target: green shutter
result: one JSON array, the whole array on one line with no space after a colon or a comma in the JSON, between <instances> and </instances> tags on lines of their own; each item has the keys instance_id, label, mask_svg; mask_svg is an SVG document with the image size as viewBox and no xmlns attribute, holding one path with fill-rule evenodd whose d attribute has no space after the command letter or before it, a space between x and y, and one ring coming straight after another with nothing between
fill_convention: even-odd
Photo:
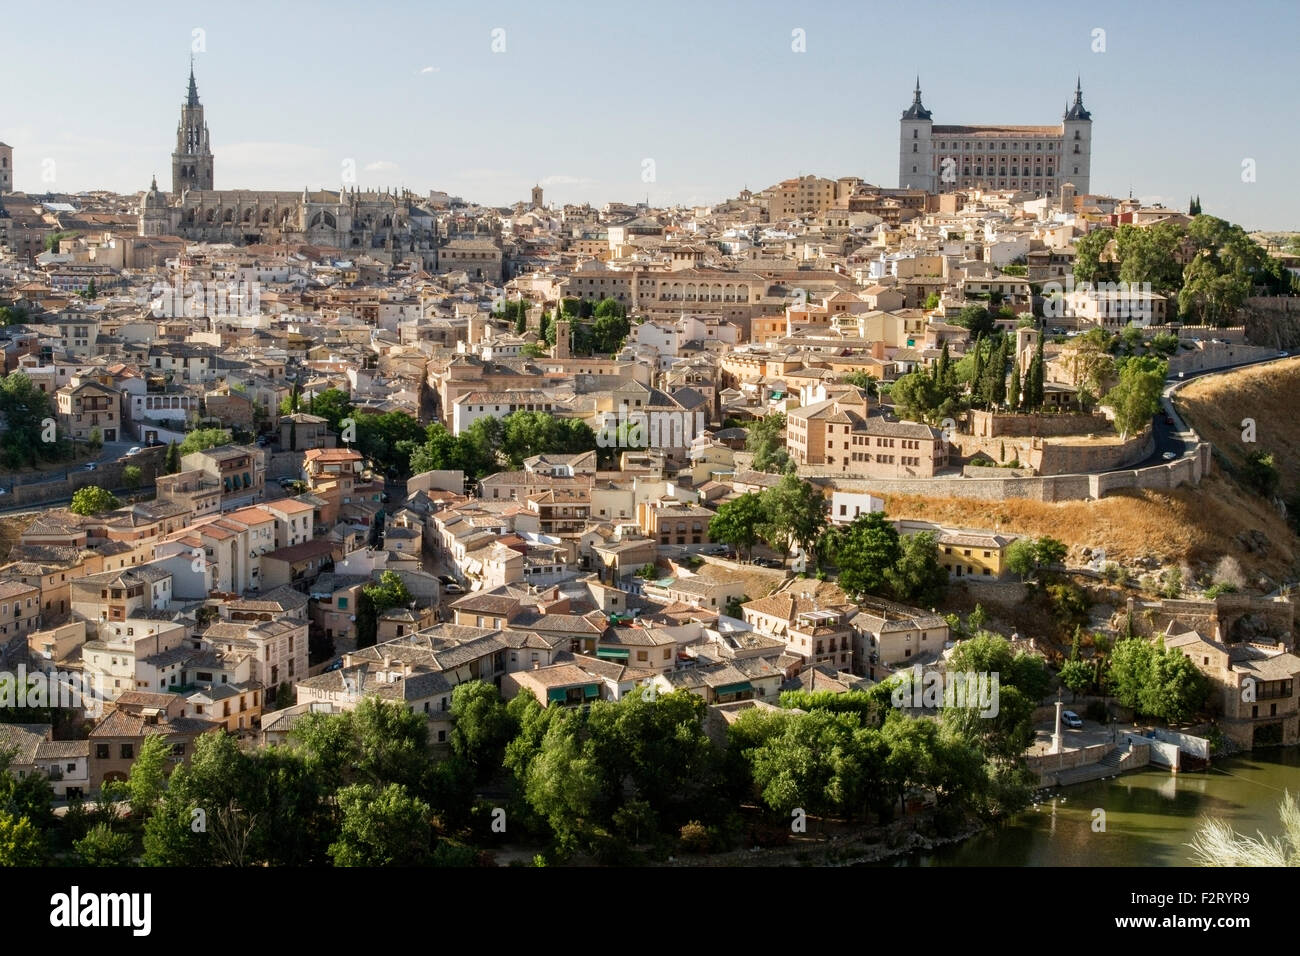
<instances>
[{"instance_id":1,"label":"green shutter","mask_svg":"<svg viewBox=\"0 0 1300 956\"><path fill-rule=\"evenodd\" d=\"M547 695L548 705L551 701L563 704L567 698L566 690L563 688L553 688L548 690Z\"/></svg>"},{"instance_id":2,"label":"green shutter","mask_svg":"<svg viewBox=\"0 0 1300 956\"><path fill-rule=\"evenodd\" d=\"M584 687L584 697L589 699L599 697L599 685L588 685Z\"/></svg>"}]
</instances>

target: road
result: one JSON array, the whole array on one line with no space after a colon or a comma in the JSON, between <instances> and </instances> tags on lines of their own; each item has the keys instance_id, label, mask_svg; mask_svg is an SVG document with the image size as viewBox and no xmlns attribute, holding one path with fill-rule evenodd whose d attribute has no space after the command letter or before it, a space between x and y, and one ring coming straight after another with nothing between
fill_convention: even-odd
<instances>
[{"instance_id":1,"label":"road","mask_svg":"<svg viewBox=\"0 0 1300 956\"><path fill-rule=\"evenodd\" d=\"M1165 454L1170 453L1177 457L1182 457L1192 452L1196 445L1192 432L1178 413L1171 399L1179 387L1198 378L1233 371L1244 367L1287 360L1276 355L1266 358L1247 361L1200 371L1184 373L1181 379L1175 375L1168 376L1161 398L1162 411L1153 418L1153 428L1155 447L1153 453L1141 462L1109 470L1113 472L1133 470L1163 463ZM1173 418L1175 424L1171 426L1166 423L1166 416Z\"/></svg>"},{"instance_id":2,"label":"road","mask_svg":"<svg viewBox=\"0 0 1300 956\"><path fill-rule=\"evenodd\" d=\"M22 476L3 483L6 489L12 488L13 484L34 485L63 480L67 474L83 470L91 460L98 465L118 460L132 447L144 447L139 442L129 441L115 441L106 443L93 458L70 465L65 469L57 470L36 478L21 480Z\"/></svg>"}]
</instances>

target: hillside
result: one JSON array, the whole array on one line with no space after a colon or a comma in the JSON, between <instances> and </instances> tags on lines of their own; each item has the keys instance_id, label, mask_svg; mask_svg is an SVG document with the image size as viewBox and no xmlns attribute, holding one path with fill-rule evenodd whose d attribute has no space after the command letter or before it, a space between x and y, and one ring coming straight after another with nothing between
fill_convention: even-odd
<instances>
[{"instance_id":1,"label":"hillside","mask_svg":"<svg viewBox=\"0 0 1300 956\"><path fill-rule=\"evenodd\" d=\"M1218 457L1223 456L1231 467L1242 467L1249 452L1259 450L1272 453L1281 478L1281 496L1289 502L1300 492L1300 417L1296 410L1296 398L1300 393L1300 357L1194 381L1178 392L1175 401L1180 412L1202 437L1214 445ZM1253 417L1256 427L1256 443L1249 444L1242 441L1242 420Z\"/></svg>"},{"instance_id":2,"label":"hillside","mask_svg":"<svg viewBox=\"0 0 1300 956\"><path fill-rule=\"evenodd\" d=\"M1128 564L1171 566L1186 563L1197 571L1210 569L1225 554L1235 557L1250 577L1265 576L1267 589L1300 573L1300 541L1279 512L1260 496L1242 487L1218 466L1198 487L1180 488L1171 493L1148 491L1125 492L1094 502L1046 503L1013 499L996 503L905 495L886 496L887 513L896 518L911 518L1032 535L1050 534L1071 546L1076 562L1083 548L1105 547L1107 557ZM1281 475L1283 496L1289 501L1300 492L1300 415L1294 411L1295 395L1300 394L1300 358L1205 379L1186 386L1176 399L1180 412L1216 449L1216 466L1223 462L1235 470L1253 449L1272 452ZM1257 444L1242 443L1240 422L1248 417L1256 419Z\"/></svg>"}]
</instances>

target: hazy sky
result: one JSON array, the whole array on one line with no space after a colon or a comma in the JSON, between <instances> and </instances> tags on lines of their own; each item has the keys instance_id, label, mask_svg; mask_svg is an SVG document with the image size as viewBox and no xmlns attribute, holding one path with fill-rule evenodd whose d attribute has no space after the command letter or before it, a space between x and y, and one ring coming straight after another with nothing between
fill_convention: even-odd
<instances>
[{"instance_id":1,"label":"hazy sky","mask_svg":"<svg viewBox=\"0 0 1300 956\"><path fill-rule=\"evenodd\" d=\"M170 189L170 159L191 53L214 148L216 188L337 188L351 159L358 185L440 189L491 205L513 203L540 181L550 202L706 203L806 172L897 186L898 118L909 103L916 73L936 123L1057 123L1079 73L1094 122L1092 190L1185 206L1189 194L1199 193L1205 210L1254 228L1300 228L1300 193L1295 184L1300 82L1294 58L1300 3L1094 3L1063 10L1052 4L725 2L339 3L61 3L8 5L3 20L8 41L0 61L0 139L15 148L15 187L24 191L147 188L152 173ZM1255 182L1242 182L1246 159L1254 160Z\"/></svg>"}]
</instances>

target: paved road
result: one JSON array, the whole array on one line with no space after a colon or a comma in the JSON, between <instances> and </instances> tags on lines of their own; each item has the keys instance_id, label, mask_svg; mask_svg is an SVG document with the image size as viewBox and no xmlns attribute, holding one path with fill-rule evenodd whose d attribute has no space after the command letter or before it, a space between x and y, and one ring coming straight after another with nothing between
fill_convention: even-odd
<instances>
[{"instance_id":1,"label":"paved road","mask_svg":"<svg viewBox=\"0 0 1300 956\"><path fill-rule=\"evenodd\" d=\"M1161 397L1162 411L1153 418L1153 429L1156 445L1152 454L1140 462L1110 471L1126 471L1161 464L1165 461L1164 454L1169 453L1179 458L1193 452L1196 444L1189 427L1174 408L1172 398L1177 389L1188 382L1202 377L1230 372L1244 367L1287 360L1277 356L1241 362L1206 370L1184 373L1181 378L1176 375L1169 376ZM1171 426L1166 421L1166 415L1175 421Z\"/></svg>"}]
</instances>

